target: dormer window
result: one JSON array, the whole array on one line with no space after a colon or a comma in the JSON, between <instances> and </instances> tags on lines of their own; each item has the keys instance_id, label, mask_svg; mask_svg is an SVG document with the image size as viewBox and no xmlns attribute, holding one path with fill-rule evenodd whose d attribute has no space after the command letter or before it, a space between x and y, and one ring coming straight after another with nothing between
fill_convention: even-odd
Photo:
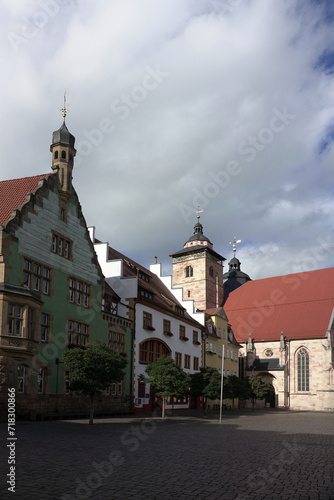
<instances>
[{"instance_id":1,"label":"dormer window","mask_svg":"<svg viewBox=\"0 0 334 500\"><path fill-rule=\"evenodd\" d=\"M141 271L139 271L138 276L141 279L147 282L151 281L150 280L150 276L149 276Z\"/></svg>"}]
</instances>

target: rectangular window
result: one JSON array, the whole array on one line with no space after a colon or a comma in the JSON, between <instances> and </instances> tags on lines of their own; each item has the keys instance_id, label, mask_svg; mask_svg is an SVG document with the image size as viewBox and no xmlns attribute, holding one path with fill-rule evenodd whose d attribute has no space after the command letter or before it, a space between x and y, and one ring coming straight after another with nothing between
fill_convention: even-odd
<instances>
[{"instance_id":1,"label":"rectangular window","mask_svg":"<svg viewBox=\"0 0 334 500\"><path fill-rule=\"evenodd\" d=\"M139 382L138 385L138 398L144 398L145 396L145 383L141 382Z\"/></svg>"},{"instance_id":2,"label":"rectangular window","mask_svg":"<svg viewBox=\"0 0 334 500\"><path fill-rule=\"evenodd\" d=\"M193 331L193 343L195 344L199 344L198 337L198 333L197 331Z\"/></svg>"},{"instance_id":3,"label":"rectangular window","mask_svg":"<svg viewBox=\"0 0 334 500\"><path fill-rule=\"evenodd\" d=\"M186 336L186 330L185 326L181 325L179 327L179 337L180 339L184 339Z\"/></svg>"},{"instance_id":4,"label":"rectangular window","mask_svg":"<svg viewBox=\"0 0 334 500\"><path fill-rule=\"evenodd\" d=\"M51 248L52 252L57 254L62 257L66 259L71 260L71 258L72 242L63 236L53 232L52 237L52 244Z\"/></svg>"},{"instance_id":5,"label":"rectangular window","mask_svg":"<svg viewBox=\"0 0 334 500\"><path fill-rule=\"evenodd\" d=\"M70 276L68 283L69 290L68 291L68 298L69 302L73 304L75 303L80 306L89 307L90 299L90 285L82 282Z\"/></svg>"},{"instance_id":6,"label":"rectangular window","mask_svg":"<svg viewBox=\"0 0 334 500\"><path fill-rule=\"evenodd\" d=\"M221 357L222 357L222 348L220 345L218 348L218 356Z\"/></svg>"},{"instance_id":7,"label":"rectangular window","mask_svg":"<svg viewBox=\"0 0 334 500\"><path fill-rule=\"evenodd\" d=\"M22 394L24 393L25 385L25 366L21 365L22 366L18 366L17 380L18 388L18 393Z\"/></svg>"},{"instance_id":8,"label":"rectangular window","mask_svg":"<svg viewBox=\"0 0 334 500\"><path fill-rule=\"evenodd\" d=\"M73 344L79 346L83 346L87 344L88 340L88 325L83 323L75 322L71 321L73 320L68 320L67 330L68 344L68 345Z\"/></svg>"},{"instance_id":9,"label":"rectangular window","mask_svg":"<svg viewBox=\"0 0 334 500\"><path fill-rule=\"evenodd\" d=\"M198 371L199 367L199 359L198 357L194 357L193 360L193 369L197 371Z\"/></svg>"},{"instance_id":10,"label":"rectangular window","mask_svg":"<svg viewBox=\"0 0 334 500\"><path fill-rule=\"evenodd\" d=\"M34 310L30 309L28 309L28 322L27 326L28 338L33 339L34 333Z\"/></svg>"},{"instance_id":11,"label":"rectangular window","mask_svg":"<svg viewBox=\"0 0 334 500\"><path fill-rule=\"evenodd\" d=\"M8 335L22 336L23 328L23 309L21 306L13 305L9 305L8 308Z\"/></svg>"},{"instance_id":12,"label":"rectangular window","mask_svg":"<svg viewBox=\"0 0 334 500\"><path fill-rule=\"evenodd\" d=\"M185 354L184 363L184 368L186 369L190 369L190 355Z\"/></svg>"},{"instance_id":13,"label":"rectangular window","mask_svg":"<svg viewBox=\"0 0 334 500\"><path fill-rule=\"evenodd\" d=\"M109 331L108 338L108 344L113 350L121 353L125 353L125 334L117 332L111 331Z\"/></svg>"},{"instance_id":14,"label":"rectangular window","mask_svg":"<svg viewBox=\"0 0 334 500\"><path fill-rule=\"evenodd\" d=\"M116 383L113 383L112 386L112 395L114 395L115 397L116 393Z\"/></svg>"},{"instance_id":15,"label":"rectangular window","mask_svg":"<svg viewBox=\"0 0 334 500\"><path fill-rule=\"evenodd\" d=\"M175 355L175 361L176 365L182 367L182 353L180 353L176 352Z\"/></svg>"},{"instance_id":16,"label":"rectangular window","mask_svg":"<svg viewBox=\"0 0 334 500\"><path fill-rule=\"evenodd\" d=\"M168 320L164 319L163 322L163 332L165 335L171 332L171 322Z\"/></svg>"},{"instance_id":17,"label":"rectangular window","mask_svg":"<svg viewBox=\"0 0 334 500\"><path fill-rule=\"evenodd\" d=\"M38 373L37 383L38 385L38 394L44 394L44 383L45 369L43 368L39 368Z\"/></svg>"},{"instance_id":18,"label":"rectangular window","mask_svg":"<svg viewBox=\"0 0 334 500\"><path fill-rule=\"evenodd\" d=\"M28 288L32 290L37 292L41 292L46 295L50 295L50 269L38 263L25 259L23 265L23 285Z\"/></svg>"},{"instance_id":19,"label":"rectangular window","mask_svg":"<svg viewBox=\"0 0 334 500\"><path fill-rule=\"evenodd\" d=\"M149 313L144 311L143 314L143 327L146 328L151 328L152 326L152 314Z\"/></svg>"},{"instance_id":20,"label":"rectangular window","mask_svg":"<svg viewBox=\"0 0 334 500\"><path fill-rule=\"evenodd\" d=\"M47 314L43 313L41 315L41 341L46 342L48 338L49 324L49 317Z\"/></svg>"}]
</instances>

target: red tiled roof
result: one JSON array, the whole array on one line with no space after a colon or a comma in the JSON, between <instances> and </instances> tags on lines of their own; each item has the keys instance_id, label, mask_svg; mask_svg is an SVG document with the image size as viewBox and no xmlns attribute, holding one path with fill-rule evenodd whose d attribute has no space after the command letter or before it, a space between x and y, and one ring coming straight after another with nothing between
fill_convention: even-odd
<instances>
[{"instance_id":1,"label":"red tiled roof","mask_svg":"<svg viewBox=\"0 0 334 500\"><path fill-rule=\"evenodd\" d=\"M8 220L13 210L19 207L24 203L26 196L37 188L39 182L42 178L46 178L49 174L45 174L36 176L10 180L0 181L0 224L2 224Z\"/></svg>"},{"instance_id":2,"label":"red tiled roof","mask_svg":"<svg viewBox=\"0 0 334 500\"><path fill-rule=\"evenodd\" d=\"M268 340L279 340L281 330L287 339L318 338L324 338L333 319L334 303L334 268L325 269L258 280L248 282L232 292L227 299L224 309L232 326L233 331L238 342L247 342L249 333L255 341Z\"/></svg>"}]
</instances>

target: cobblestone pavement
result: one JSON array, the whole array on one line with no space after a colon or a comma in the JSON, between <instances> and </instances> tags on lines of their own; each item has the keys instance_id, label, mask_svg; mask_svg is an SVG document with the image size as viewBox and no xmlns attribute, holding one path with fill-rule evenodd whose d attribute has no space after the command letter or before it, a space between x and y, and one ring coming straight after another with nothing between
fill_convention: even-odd
<instances>
[{"instance_id":1,"label":"cobblestone pavement","mask_svg":"<svg viewBox=\"0 0 334 500\"><path fill-rule=\"evenodd\" d=\"M257 412L226 414L220 425L218 415L201 418L172 416L165 419L123 419L97 420L92 427L81 421L17 422L15 448L15 493L8 491L8 460L9 452L6 424L0 424L1 445L0 460L1 481L0 496L1 500L74 500L78 499L111 500L121 499L152 500L175 500L210 499L237 500L334 499L334 413L288 412Z\"/></svg>"}]
</instances>

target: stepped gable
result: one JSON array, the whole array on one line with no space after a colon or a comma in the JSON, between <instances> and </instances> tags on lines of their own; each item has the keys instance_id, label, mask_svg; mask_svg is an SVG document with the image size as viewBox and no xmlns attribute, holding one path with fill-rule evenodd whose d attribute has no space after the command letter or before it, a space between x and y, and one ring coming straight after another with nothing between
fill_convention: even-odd
<instances>
[{"instance_id":1,"label":"stepped gable","mask_svg":"<svg viewBox=\"0 0 334 500\"><path fill-rule=\"evenodd\" d=\"M324 269L251 281L249 281L229 294L224 307L226 313L233 328L237 342L247 342L249 333L254 341L263 341L278 340L281 331L287 339L304 339L325 338L332 324L334 315L334 268Z\"/></svg>"},{"instance_id":2,"label":"stepped gable","mask_svg":"<svg viewBox=\"0 0 334 500\"><path fill-rule=\"evenodd\" d=\"M15 209L19 209L26 201L27 203L26 197L30 194L35 192L39 186L41 179L49 177L50 174L44 174L35 176L3 181L0 182L0 223L1 225L10 219L12 213Z\"/></svg>"},{"instance_id":3,"label":"stepped gable","mask_svg":"<svg viewBox=\"0 0 334 500\"><path fill-rule=\"evenodd\" d=\"M138 287L143 290L153 295L153 300L144 299L151 302L152 306L156 305L166 310L169 314L173 313L177 316L189 321L193 324L197 324L197 323L189 314L186 310L177 300L156 274L153 273L141 265L109 246L108 255L108 260L115 260L119 259L123 260L123 277L129 277L138 276ZM198 324L197 326L202 329L202 325Z\"/></svg>"}]
</instances>

